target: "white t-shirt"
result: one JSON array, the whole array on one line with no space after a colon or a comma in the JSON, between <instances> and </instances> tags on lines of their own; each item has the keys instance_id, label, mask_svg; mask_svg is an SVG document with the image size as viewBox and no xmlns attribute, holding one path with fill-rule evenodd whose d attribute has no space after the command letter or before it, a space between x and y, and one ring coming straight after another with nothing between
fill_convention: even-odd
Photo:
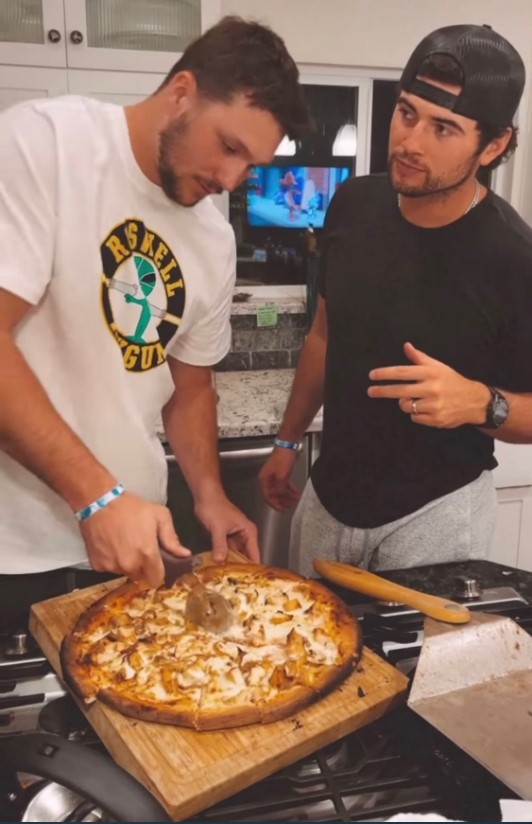
<instances>
[{"instance_id":1,"label":"white t-shirt","mask_svg":"<svg viewBox=\"0 0 532 824\"><path fill-rule=\"evenodd\" d=\"M167 475L165 457L154 428L162 407L172 394L173 384L165 353L191 365L211 365L223 358L230 346L230 309L235 273L235 243L232 229L208 197L189 209L175 204L141 173L132 152L123 108L80 97L65 97L19 104L0 115L0 286L35 306L17 329L16 342L59 413L95 455L130 491L155 502L165 502ZM74 515L66 502L22 466L0 451L0 573L36 572L86 561L85 550Z\"/></svg>"}]
</instances>

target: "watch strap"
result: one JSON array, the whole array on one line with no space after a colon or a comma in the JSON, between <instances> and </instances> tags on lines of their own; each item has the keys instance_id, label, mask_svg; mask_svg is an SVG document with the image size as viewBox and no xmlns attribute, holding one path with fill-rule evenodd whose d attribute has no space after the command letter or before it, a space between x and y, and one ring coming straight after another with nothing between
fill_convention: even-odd
<instances>
[{"instance_id":1,"label":"watch strap","mask_svg":"<svg viewBox=\"0 0 532 824\"><path fill-rule=\"evenodd\" d=\"M495 429L501 426L506 420L508 416L508 404L507 400L500 390L493 386L486 384L491 394L491 400L488 404L485 423L483 425L484 427ZM501 418L500 410L496 407L502 407L503 412Z\"/></svg>"}]
</instances>

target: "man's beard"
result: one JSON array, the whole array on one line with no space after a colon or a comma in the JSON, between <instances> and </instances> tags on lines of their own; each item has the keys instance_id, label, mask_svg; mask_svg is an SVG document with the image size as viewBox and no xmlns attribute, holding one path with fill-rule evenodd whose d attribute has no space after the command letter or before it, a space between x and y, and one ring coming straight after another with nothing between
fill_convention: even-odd
<instances>
[{"instance_id":1,"label":"man's beard","mask_svg":"<svg viewBox=\"0 0 532 824\"><path fill-rule=\"evenodd\" d=\"M207 189L204 194L199 194L192 200L186 197L186 191L184 183L185 177L181 175L175 170L183 153L184 140L189 130L189 122L184 115L170 123L159 135L159 152L157 160L157 169L161 186L166 196L171 200L185 207L191 207L195 205L210 193L220 193L224 190L216 182L199 177L189 176L191 181L195 180L198 184L203 184Z\"/></svg>"},{"instance_id":2,"label":"man's beard","mask_svg":"<svg viewBox=\"0 0 532 824\"><path fill-rule=\"evenodd\" d=\"M425 182L416 186L411 186L394 181L393 172L393 160L399 158L409 162L408 156L393 154L388 159L388 175L391 186L396 193L409 197L418 198L434 195L440 195L445 196L460 188L472 176L474 172L479 153L476 153L461 165L450 171L446 176L436 177L426 173Z\"/></svg>"},{"instance_id":3,"label":"man's beard","mask_svg":"<svg viewBox=\"0 0 532 824\"><path fill-rule=\"evenodd\" d=\"M161 186L166 196L171 200L181 205L188 206L196 205L197 200L193 203L183 203L182 179L174 170L172 163L178 160L183 139L189 128L188 123L185 117L174 119L159 135L159 152L157 160L157 169Z\"/></svg>"}]
</instances>

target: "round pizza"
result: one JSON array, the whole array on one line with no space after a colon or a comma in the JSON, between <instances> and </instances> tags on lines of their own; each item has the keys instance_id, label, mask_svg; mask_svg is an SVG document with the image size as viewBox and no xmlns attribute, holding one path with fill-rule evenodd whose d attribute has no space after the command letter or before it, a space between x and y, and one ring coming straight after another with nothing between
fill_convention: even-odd
<instances>
[{"instance_id":1,"label":"round pizza","mask_svg":"<svg viewBox=\"0 0 532 824\"><path fill-rule=\"evenodd\" d=\"M275 721L295 713L327 692L351 672L361 651L361 637L358 623L341 600L315 580L305 579L287 570L243 563L200 567L180 577L171 587L152 588L129 582L109 592L83 613L61 647L61 662L65 680L87 704L98 699L133 718L208 730Z\"/></svg>"}]
</instances>

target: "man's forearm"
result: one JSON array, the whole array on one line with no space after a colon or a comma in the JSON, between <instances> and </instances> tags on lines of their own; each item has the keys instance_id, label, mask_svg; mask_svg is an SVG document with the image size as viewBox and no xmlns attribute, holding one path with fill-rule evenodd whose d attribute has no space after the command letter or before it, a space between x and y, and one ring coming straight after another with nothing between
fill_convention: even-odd
<instances>
[{"instance_id":1,"label":"man's forearm","mask_svg":"<svg viewBox=\"0 0 532 824\"><path fill-rule=\"evenodd\" d=\"M180 388L163 409L162 416L167 439L192 492L196 504L214 495L223 494L219 468L216 394L210 382L198 387Z\"/></svg>"},{"instance_id":2,"label":"man's forearm","mask_svg":"<svg viewBox=\"0 0 532 824\"><path fill-rule=\"evenodd\" d=\"M94 500L113 486L117 481L97 460L57 412L9 333L0 333L0 448L53 489L75 510L79 509Z\"/></svg>"},{"instance_id":3,"label":"man's forearm","mask_svg":"<svg viewBox=\"0 0 532 824\"><path fill-rule=\"evenodd\" d=\"M326 348L326 341L318 335L311 332L307 337L302 350L288 402L279 431L279 436L284 439L292 441L301 440L322 404L323 400Z\"/></svg>"}]
</instances>

